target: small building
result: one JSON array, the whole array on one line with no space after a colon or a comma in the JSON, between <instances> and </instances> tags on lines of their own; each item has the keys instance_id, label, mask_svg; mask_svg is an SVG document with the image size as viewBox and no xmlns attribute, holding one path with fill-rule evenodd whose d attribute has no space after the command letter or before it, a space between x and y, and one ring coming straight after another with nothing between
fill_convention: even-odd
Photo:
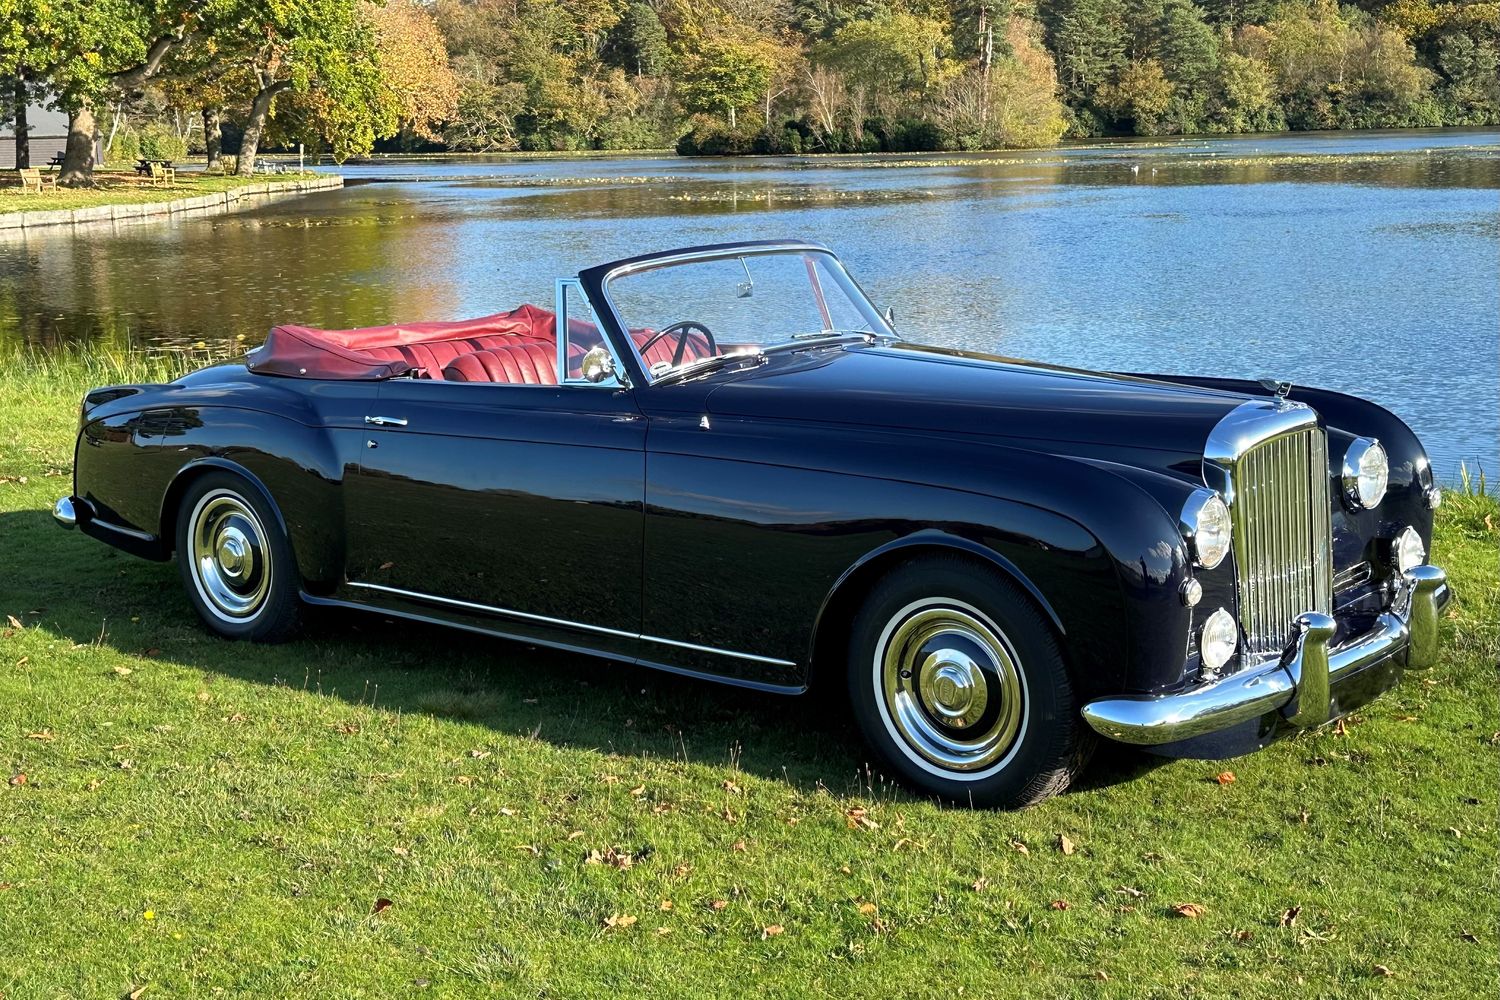
<instances>
[{"instance_id":1,"label":"small building","mask_svg":"<svg viewBox=\"0 0 1500 1000\"><path fill-rule=\"evenodd\" d=\"M68 115L63 112L49 109L39 104L32 104L27 109L30 143L30 163L32 167L46 167L55 154L65 150L68 132ZM13 170L16 166L16 150L14 121L7 121L0 129L0 170ZM101 163L103 157L102 138L95 134L95 164Z\"/></svg>"}]
</instances>

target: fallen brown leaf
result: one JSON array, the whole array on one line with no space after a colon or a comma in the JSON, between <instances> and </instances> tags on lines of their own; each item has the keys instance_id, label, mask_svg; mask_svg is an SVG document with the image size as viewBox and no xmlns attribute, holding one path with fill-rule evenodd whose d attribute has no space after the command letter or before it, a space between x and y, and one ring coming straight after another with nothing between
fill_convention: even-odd
<instances>
[{"instance_id":1,"label":"fallen brown leaf","mask_svg":"<svg viewBox=\"0 0 1500 1000\"><path fill-rule=\"evenodd\" d=\"M1061 853L1066 856L1071 856L1075 851L1075 844L1066 835L1059 833L1057 840L1057 846Z\"/></svg>"},{"instance_id":2,"label":"fallen brown leaf","mask_svg":"<svg viewBox=\"0 0 1500 1000\"><path fill-rule=\"evenodd\" d=\"M1231 933L1235 940L1242 943L1247 943L1253 940L1254 936L1253 932L1247 929L1236 929Z\"/></svg>"},{"instance_id":3,"label":"fallen brown leaf","mask_svg":"<svg viewBox=\"0 0 1500 1000\"><path fill-rule=\"evenodd\" d=\"M762 940L772 937L781 935L784 931L784 926L777 924L772 924L764 927L762 931Z\"/></svg>"},{"instance_id":4,"label":"fallen brown leaf","mask_svg":"<svg viewBox=\"0 0 1500 1000\"><path fill-rule=\"evenodd\" d=\"M9 778L8 783L12 787L21 786L27 784L28 779L26 773L17 773Z\"/></svg>"},{"instance_id":5,"label":"fallen brown leaf","mask_svg":"<svg viewBox=\"0 0 1500 1000\"><path fill-rule=\"evenodd\" d=\"M744 852L748 849L744 840L738 840L731 846L731 850L735 852Z\"/></svg>"},{"instance_id":6,"label":"fallen brown leaf","mask_svg":"<svg viewBox=\"0 0 1500 1000\"><path fill-rule=\"evenodd\" d=\"M625 914L623 915L612 915L606 918L603 925L608 929L623 929L631 927L637 923L638 918L632 915Z\"/></svg>"},{"instance_id":7,"label":"fallen brown leaf","mask_svg":"<svg viewBox=\"0 0 1500 1000\"><path fill-rule=\"evenodd\" d=\"M1294 926L1300 914L1302 907L1299 905L1288 908L1281 916L1279 923L1281 927L1290 927Z\"/></svg>"},{"instance_id":8,"label":"fallen brown leaf","mask_svg":"<svg viewBox=\"0 0 1500 1000\"><path fill-rule=\"evenodd\" d=\"M122 994L122 1000L141 1000L148 987L144 985L132 988Z\"/></svg>"},{"instance_id":9,"label":"fallen brown leaf","mask_svg":"<svg viewBox=\"0 0 1500 1000\"><path fill-rule=\"evenodd\" d=\"M716 899L709 904L711 909L717 912L725 909L728 905L728 900Z\"/></svg>"},{"instance_id":10,"label":"fallen brown leaf","mask_svg":"<svg viewBox=\"0 0 1500 1000\"><path fill-rule=\"evenodd\" d=\"M1010 840L1010 846L1013 850L1022 855L1029 855L1029 850L1025 844L1018 840Z\"/></svg>"},{"instance_id":11,"label":"fallen brown leaf","mask_svg":"<svg viewBox=\"0 0 1500 1000\"><path fill-rule=\"evenodd\" d=\"M22 656L14 664L15 667L23 667L29 663L29 656Z\"/></svg>"},{"instance_id":12,"label":"fallen brown leaf","mask_svg":"<svg viewBox=\"0 0 1500 1000\"><path fill-rule=\"evenodd\" d=\"M1177 916L1190 919L1196 919L1202 917L1206 911L1202 905L1194 903L1180 903L1173 906L1172 910Z\"/></svg>"},{"instance_id":13,"label":"fallen brown leaf","mask_svg":"<svg viewBox=\"0 0 1500 1000\"><path fill-rule=\"evenodd\" d=\"M27 739L35 740L45 742L49 742L55 740L55 736L48 728L37 732L27 734Z\"/></svg>"},{"instance_id":14,"label":"fallen brown leaf","mask_svg":"<svg viewBox=\"0 0 1500 1000\"><path fill-rule=\"evenodd\" d=\"M876 913L878 908L877 905L871 902L864 902L858 908L858 912L864 915L872 915Z\"/></svg>"},{"instance_id":15,"label":"fallen brown leaf","mask_svg":"<svg viewBox=\"0 0 1500 1000\"><path fill-rule=\"evenodd\" d=\"M988 879L981 876L972 883L971 882L971 887L974 892L981 892L988 888L990 883Z\"/></svg>"},{"instance_id":16,"label":"fallen brown leaf","mask_svg":"<svg viewBox=\"0 0 1500 1000\"><path fill-rule=\"evenodd\" d=\"M1390 977L1394 975L1391 969L1386 966L1379 964L1373 966L1373 972L1383 977Z\"/></svg>"},{"instance_id":17,"label":"fallen brown leaf","mask_svg":"<svg viewBox=\"0 0 1500 1000\"><path fill-rule=\"evenodd\" d=\"M1144 892L1138 889L1128 886L1122 885L1115 890L1117 893L1124 894L1132 898L1143 898Z\"/></svg>"},{"instance_id":18,"label":"fallen brown leaf","mask_svg":"<svg viewBox=\"0 0 1500 1000\"><path fill-rule=\"evenodd\" d=\"M375 900L372 909L372 914L379 914L389 908L393 905L393 901L388 898L380 897Z\"/></svg>"},{"instance_id":19,"label":"fallen brown leaf","mask_svg":"<svg viewBox=\"0 0 1500 1000\"><path fill-rule=\"evenodd\" d=\"M586 834L581 830L574 830L569 833L566 838L569 842L581 838Z\"/></svg>"},{"instance_id":20,"label":"fallen brown leaf","mask_svg":"<svg viewBox=\"0 0 1500 1000\"><path fill-rule=\"evenodd\" d=\"M1477 935L1470 931L1464 931L1460 933L1460 938L1466 942L1474 944L1480 943L1480 940Z\"/></svg>"},{"instance_id":21,"label":"fallen brown leaf","mask_svg":"<svg viewBox=\"0 0 1500 1000\"><path fill-rule=\"evenodd\" d=\"M1060 911L1071 909L1071 904L1067 901L1063 899L1055 899L1049 905L1050 909Z\"/></svg>"},{"instance_id":22,"label":"fallen brown leaf","mask_svg":"<svg viewBox=\"0 0 1500 1000\"><path fill-rule=\"evenodd\" d=\"M670 911L674 909L674 905L672 901L668 899L663 899L659 906L659 910L664 911Z\"/></svg>"},{"instance_id":23,"label":"fallen brown leaf","mask_svg":"<svg viewBox=\"0 0 1500 1000\"><path fill-rule=\"evenodd\" d=\"M13 615L7 615L7 622L10 627L17 629L23 629L24 627L23 623Z\"/></svg>"},{"instance_id":24,"label":"fallen brown leaf","mask_svg":"<svg viewBox=\"0 0 1500 1000\"><path fill-rule=\"evenodd\" d=\"M388 561L381 564L378 568L379 570L384 571L392 569L396 564L390 561Z\"/></svg>"},{"instance_id":25,"label":"fallen brown leaf","mask_svg":"<svg viewBox=\"0 0 1500 1000\"><path fill-rule=\"evenodd\" d=\"M1217 774L1214 779L1219 785L1226 785L1236 782L1236 777L1232 771L1224 771Z\"/></svg>"}]
</instances>

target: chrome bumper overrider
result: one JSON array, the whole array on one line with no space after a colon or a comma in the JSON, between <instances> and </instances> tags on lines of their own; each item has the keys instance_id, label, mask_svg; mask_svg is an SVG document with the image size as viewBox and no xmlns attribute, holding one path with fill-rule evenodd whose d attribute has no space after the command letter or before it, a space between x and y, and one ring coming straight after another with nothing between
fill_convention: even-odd
<instances>
[{"instance_id":1,"label":"chrome bumper overrider","mask_svg":"<svg viewBox=\"0 0 1500 1000\"><path fill-rule=\"evenodd\" d=\"M73 498L65 497L57 500L54 505L52 513L55 520L61 527L69 529L76 527L78 518Z\"/></svg>"},{"instance_id":2,"label":"chrome bumper overrider","mask_svg":"<svg viewBox=\"0 0 1500 1000\"><path fill-rule=\"evenodd\" d=\"M1309 611L1296 620L1296 637L1281 656L1175 694L1100 699L1085 706L1082 715L1094 730L1111 739L1138 745L1160 745L1212 733L1278 711L1294 726L1314 726L1329 720L1332 684L1368 665L1404 654L1405 668L1415 670L1429 668L1436 659L1439 603L1446 589L1446 574L1435 566L1419 566L1405 573L1391 609L1379 615L1373 628L1346 645L1333 649L1328 646L1336 625L1330 616Z\"/></svg>"}]
</instances>

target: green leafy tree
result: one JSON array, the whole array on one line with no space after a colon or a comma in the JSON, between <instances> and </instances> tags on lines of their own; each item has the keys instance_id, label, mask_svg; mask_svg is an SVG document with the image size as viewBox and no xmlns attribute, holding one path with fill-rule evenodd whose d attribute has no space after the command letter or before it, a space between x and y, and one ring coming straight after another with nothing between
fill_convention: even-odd
<instances>
[{"instance_id":1,"label":"green leafy tree","mask_svg":"<svg viewBox=\"0 0 1500 1000\"><path fill-rule=\"evenodd\" d=\"M682 72L681 95L684 104L690 111L724 116L732 132L737 127L737 114L757 101L771 80L774 69L774 58L764 45L739 39L722 38L708 41L688 61Z\"/></svg>"},{"instance_id":2,"label":"green leafy tree","mask_svg":"<svg viewBox=\"0 0 1500 1000\"><path fill-rule=\"evenodd\" d=\"M94 168L95 108L104 100L139 89L158 72L173 50L197 37L203 9L210 0L113 0L83 3L72 0L0 0L0 75L43 82L70 120L68 141L58 183L67 186L90 185Z\"/></svg>"},{"instance_id":3,"label":"green leafy tree","mask_svg":"<svg viewBox=\"0 0 1500 1000\"><path fill-rule=\"evenodd\" d=\"M400 109L380 73L375 32L360 13L360 0L280 0L274 4L250 0L214 0L211 23L214 40L226 50L228 60L250 79L249 110L245 120L237 169L241 175L250 176L273 108L281 94L296 94L298 128L283 130L286 138L305 135L324 138L338 160L370 149L376 137L394 134L398 126Z\"/></svg>"}]
</instances>

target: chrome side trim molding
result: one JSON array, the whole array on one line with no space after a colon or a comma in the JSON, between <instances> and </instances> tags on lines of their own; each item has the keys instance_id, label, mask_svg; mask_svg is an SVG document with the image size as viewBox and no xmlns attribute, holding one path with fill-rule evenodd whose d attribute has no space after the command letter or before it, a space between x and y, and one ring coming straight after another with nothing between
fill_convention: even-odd
<instances>
[{"instance_id":1,"label":"chrome side trim molding","mask_svg":"<svg viewBox=\"0 0 1500 1000\"><path fill-rule=\"evenodd\" d=\"M1094 730L1108 738L1136 745L1161 745L1215 732L1279 711L1295 726L1316 726L1328 720L1331 684L1365 667L1400 656L1409 670L1429 668L1437 656L1438 611L1446 586L1446 574L1438 567L1422 566L1406 572L1391 610L1380 614L1371 630L1335 650L1328 646L1334 627L1333 618L1313 611L1298 617L1295 636L1283 654L1219 679L1174 694L1109 698L1094 701L1082 708L1083 717Z\"/></svg>"},{"instance_id":2,"label":"chrome side trim molding","mask_svg":"<svg viewBox=\"0 0 1500 1000\"><path fill-rule=\"evenodd\" d=\"M711 647L659 637L481 604L366 582L349 581L347 586L381 592L414 600L543 624L564 627L603 635L649 642L779 666L796 667L796 662L748 653Z\"/></svg>"}]
</instances>

